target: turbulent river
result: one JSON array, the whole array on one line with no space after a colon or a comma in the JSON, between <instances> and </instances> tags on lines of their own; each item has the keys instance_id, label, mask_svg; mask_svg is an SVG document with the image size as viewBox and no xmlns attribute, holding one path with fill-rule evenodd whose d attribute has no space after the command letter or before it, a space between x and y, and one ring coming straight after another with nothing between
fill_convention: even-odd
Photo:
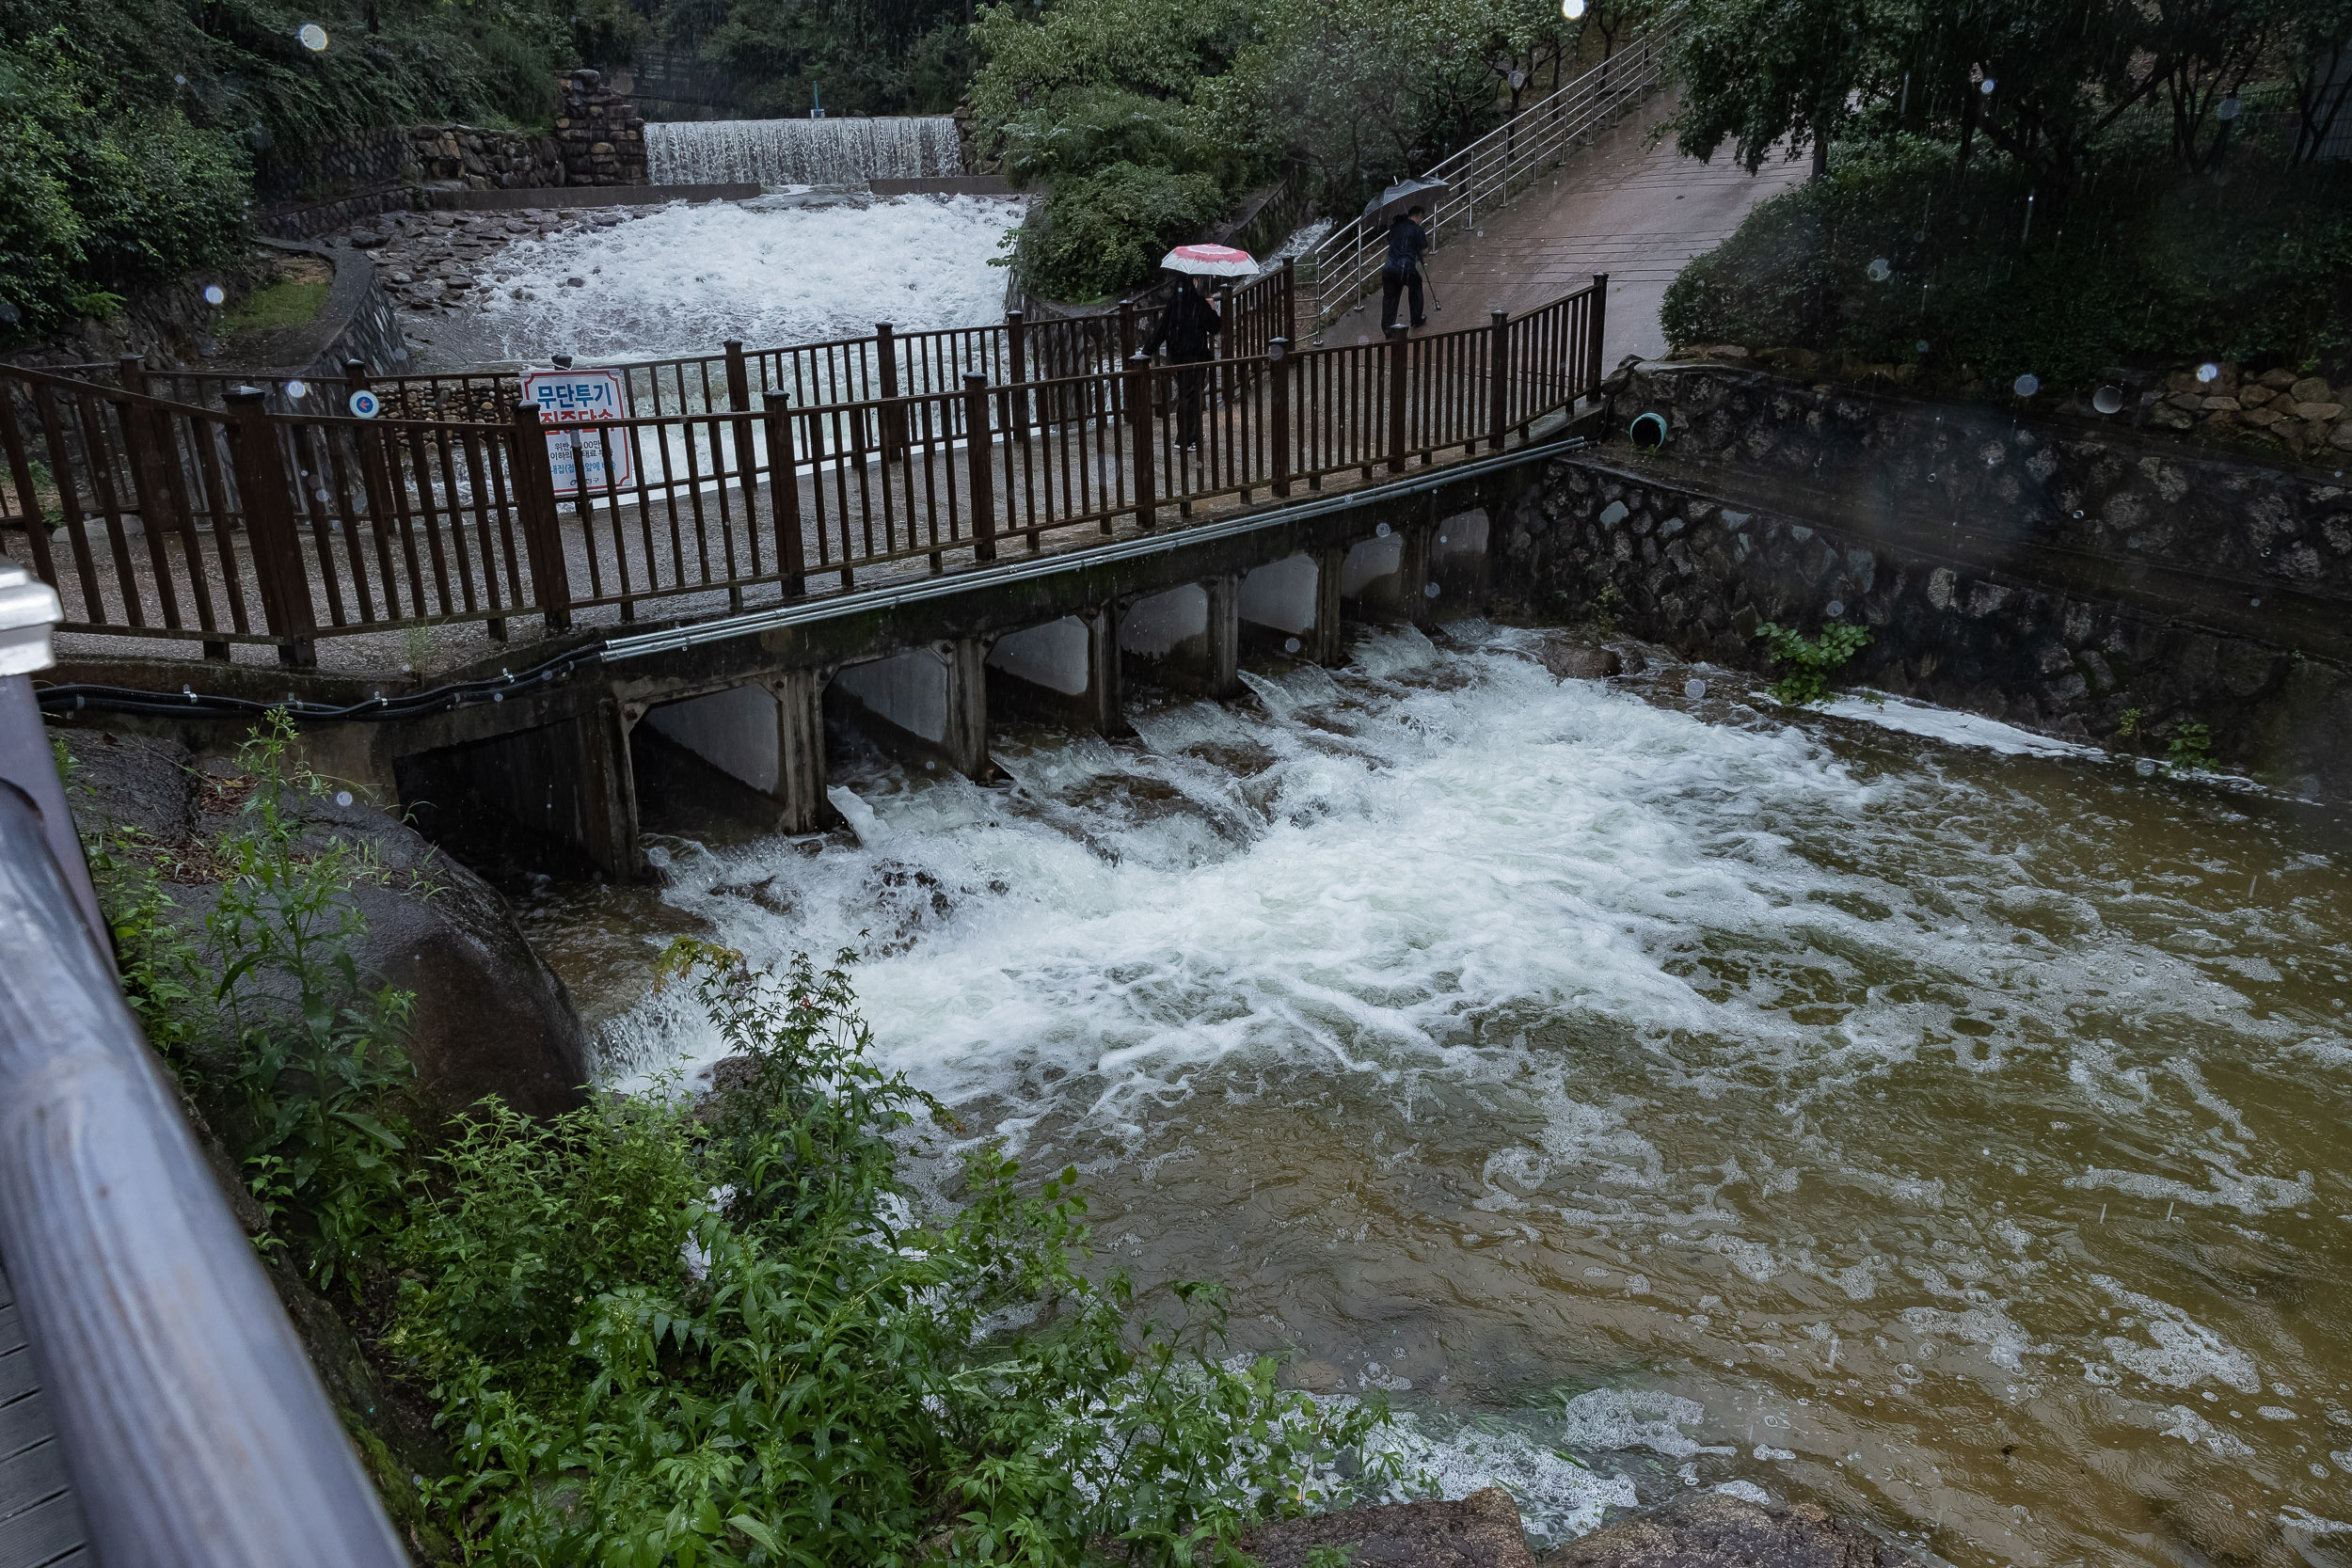
<instances>
[{"instance_id":1,"label":"turbulent river","mask_svg":"<svg viewBox=\"0 0 2352 1568\"><path fill-rule=\"evenodd\" d=\"M1827 1502L1955 1562L2341 1562L2351 1551L2352 1310L2335 1284L2351 1255L2352 843L2341 814L1892 703L1790 718L1729 673L1664 665L1609 685L1551 680L1529 633L1468 622L1434 642L1411 631L1370 635L1347 670L1263 666L1244 702L1139 704L1132 743L1015 730L996 750L1014 784L990 789L866 757L839 770L858 840L667 843L664 891L573 890L537 902L533 932L602 1024L618 1083L707 1064L718 1042L643 981L668 931L704 928L762 958L861 947L856 982L886 1057L1039 1171L1075 1162L1087 1175L1100 1259L1151 1284L1195 1276L1230 1283L1236 1346L1287 1351L1295 1383L1326 1394L1389 1388L1412 1455L1454 1493L1501 1480L1554 1539L1689 1485Z\"/></svg>"}]
</instances>

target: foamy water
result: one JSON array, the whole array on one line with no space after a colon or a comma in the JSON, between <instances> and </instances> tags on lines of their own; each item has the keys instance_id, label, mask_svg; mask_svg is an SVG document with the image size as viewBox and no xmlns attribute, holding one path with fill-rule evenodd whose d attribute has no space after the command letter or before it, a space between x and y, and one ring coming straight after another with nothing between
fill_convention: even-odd
<instances>
[{"instance_id":1,"label":"foamy water","mask_svg":"<svg viewBox=\"0 0 2352 1568\"><path fill-rule=\"evenodd\" d=\"M557 353L605 357L709 354L733 338L757 348L868 335L880 320L908 330L984 324L1003 317L1005 273L989 264L1022 214L1016 199L911 197L804 210L727 202L674 205L612 228L570 230L548 239L520 241L497 254L478 309L435 325L435 361L541 359Z\"/></svg>"},{"instance_id":2,"label":"foamy water","mask_svg":"<svg viewBox=\"0 0 2352 1568\"><path fill-rule=\"evenodd\" d=\"M1260 670L1247 702L1147 707L1131 744L1014 733L997 750L1015 784L992 789L872 761L844 772L862 843L669 846L671 924L704 927L759 958L858 947L857 986L887 1059L1040 1168L1074 1161L1088 1173L1104 1264L1232 1283L1237 1342L1291 1351L1301 1385L1338 1398L1385 1388L1411 1414L1396 1438L1454 1495L1500 1479L1555 1538L1687 1485L1829 1501L1956 1560L2285 1560L2352 1515L2352 1318L2324 1281L2344 1262L2352 900L2344 824L2328 812L2204 789L1912 704L1789 719L1721 671L1694 702L1672 670L1646 691L1550 679L1523 634L1469 626L1443 649L1410 631L1371 637L1349 671ZM708 1063L720 1043L671 1000L633 1008L609 1031L630 1074Z\"/></svg>"}]
</instances>

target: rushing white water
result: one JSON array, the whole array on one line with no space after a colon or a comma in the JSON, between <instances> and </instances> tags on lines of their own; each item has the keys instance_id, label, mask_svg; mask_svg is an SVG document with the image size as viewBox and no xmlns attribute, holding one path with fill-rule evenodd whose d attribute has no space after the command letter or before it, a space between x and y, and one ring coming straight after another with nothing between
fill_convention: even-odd
<instances>
[{"instance_id":1,"label":"rushing white water","mask_svg":"<svg viewBox=\"0 0 2352 1568\"><path fill-rule=\"evenodd\" d=\"M957 124L950 116L648 122L644 128L650 181L653 184L755 183L766 185L854 185L878 178L925 178L961 175L963 171Z\"/></svg>"},{"instance_id":2,"label":"rushing white water","mask_svg":"<svg viewBox=\"0 0 2352 1568\"><path fill-rule=\"evenodd\" d=\"M671 204L645 217L607 228L571 230L550 238L517 241L487 263L491 281L475 310L434 324L433 363L542 358L552 353L604 356L714 353L730 337L758 348L866 335L882 319L909 330L985 323L1002 317L1003 271L988 264L1022 214L1018 199L911 197L811 208L764 207L757 203Z\"/></svg>"},{"instance_id":3,"label":"rushing white water","mask_svg":"<svg viewBox=\"0 0 2352 1568\"><path fill-rule=\"evenodd\" d=\"M1249 701L1142 707L1136 743L1014 732L997 749L1010 789L868 761L843 768L860 842L670 845L664 926L705 929L761 958L857 948L856 984L885 1057L1033 1164L1086 1171L1102 1259L1142 1276L1227 1279L1242 1344L1290 1349L1298 1384L1331 1398L1385 1389L1413 1413L1394 1441L1455 1494L1502 1480L1544 1534L1589 1529L1606 1507L1693 1487L1830 1501L1963 1561L2281 1561L2352 1518L2352 1318L2324 1284L2348 1262L2352 847L2340 814L2181 782L1911 704L1791 716L1727 673L1657 671L1646 688L1551 680L1525 634L1467 625L1440 648L1412 631L1369 636L1345 672L1289 664L1249 674ZM723 1047L675 994L630 1006L608 1031L624 1081L709 1061Z\"/></svg>"}]
</instances>

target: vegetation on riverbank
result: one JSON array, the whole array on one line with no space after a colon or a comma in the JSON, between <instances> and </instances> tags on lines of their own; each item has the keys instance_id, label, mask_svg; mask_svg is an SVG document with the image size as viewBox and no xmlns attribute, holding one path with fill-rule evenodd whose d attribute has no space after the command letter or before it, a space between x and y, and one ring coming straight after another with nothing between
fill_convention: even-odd
<instances>
[{"instance_id":1,"label":"vegetation on riverbank","mask_svg":"<svg viewBox=\"0 0 2352 1568\"><path fill-rule=\"evenodd\" d=\"M1013 261L1029 286L1053 297L1092 299L1146 281L1168 246L1192 238L1245 191L1282 175L1306 184L1319 211L1352 212L1388 182L1418 172L1490 127L1526 96L1623 40L1637 19L1625 0L1592 8L1580 23L1537 0L1274 0L1246 6L1236 0L1062 0L1036 16L1009 4L984 9L972 33L980 62L971 96L980 152L1049 198L1023 230Z\"/></svg>"},{"instance_id":2,"label":"vegetation on riverbank","mask_svg":"<svg viewBox=\"0 0 2352 1568\"><path fill-rule=\"evenodd\" d=\"M1725 245L1691 263L1667 292L1662 321L1671 342L1786 348L1916 370L1924 381L2007 389L2021 378L2078 386L2111 367L2224 361L2243 366L2340 370L2352 337L2352 166L2315 158L2338 121L2352 118L2352 82L2328 85L2328 62L2352 42L2352 8L2223 1L2186 21L2164 8L2048 8L2022 1L1893 10L1806 0L1811 25L1757 28L1757 0L1695 0L1677 48L1686 90L1675 129L1684 150L1707 156L1725 146L1751 169L1786 150L1814 159L1813 181L1756 209Z\"/></svg>"},{"instance_id":3,"label":"vegetation on riverbank","mask_svg":"<svg viewBox=\"0 0 2352 1568\"><path fill-rule=\"evenodd\" d=\"M1124 1275L1089 1276L1082 1204L1068 1171L1032 1192L993 1146L969 1146L956 1207L924 1198L905 1168L928 1134L958 1132L943 1107L874 1062L845 968L756 971L731 950L682 940L664 957L665 982L691 985L736 1056L723 1092L704 1102L614 1096L541 1123L488 1101L443 1126L422 1117L400 1042L408 999L358 971L352 887L384 873L301 808L330 786L294 760L290 724L279 715L245 750L239 830L175 861L121 833L91 846L130 999L151 1037L267 1213L258 1245L283 1252L342 1309L405 1401L431 1409L445 1452L396 1503L436 1560L543 1564L1080 1563L1118 1542L1131 1564L1219 1561L1247 1522L1343 1499L1331 1466L1379 1423L1376 1405L1327 1408L1275 1387L1273 1362L1220 1362L1216 1288L1177 1285L1174 1321L1144 1321ZM387 1490L404 1487L406 1467L377 1465Z\"/></svg>"}]
</instances>

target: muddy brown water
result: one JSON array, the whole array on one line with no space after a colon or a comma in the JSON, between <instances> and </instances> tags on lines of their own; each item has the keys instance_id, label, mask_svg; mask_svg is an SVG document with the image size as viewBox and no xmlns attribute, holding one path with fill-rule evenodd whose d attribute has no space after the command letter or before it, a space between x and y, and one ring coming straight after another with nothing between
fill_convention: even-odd
<instances>
[{"instance_id":1,"label":"muddy brown water","mask_svg":"<svg viewBox=\"0 0 2352 1568\"><path fill-rule=\"evenodd\" d=\"M707 1064L717 1043L644 977L669 932L710 930L763 958L859 945L859 989L888 1058L1041 1172L1072 1161L1086 1173L1100 1259L1150 1285L1196 1276L1230 1284L1235 1346L1285 1352L1294 1384L1335 1396L1390 1389L1407 1456L1454 1495L1500 1480L1544 1536L1591 1529L1613 1509L1695 1485L1822 1501L1956 1563L2352 1561L2352 1312L2344 1305L2352 1143L2352 848L2342 809L2159 770L1899 703L1790 716L1730 673L1661 663L1633 680L1557 685L1534 658L1534 634L1468 623L1440 637L1370 635L1346 671L1262 668L1240 704L1143 703L1132 743L1015 731L997 749L1015 783L993 790L860 755L835 780L860 832L796 845L697 827L665 840L665 890L552 889L531 904L534 934L602 1024L616 1082Z\"/></svg>"}]
</instances>

